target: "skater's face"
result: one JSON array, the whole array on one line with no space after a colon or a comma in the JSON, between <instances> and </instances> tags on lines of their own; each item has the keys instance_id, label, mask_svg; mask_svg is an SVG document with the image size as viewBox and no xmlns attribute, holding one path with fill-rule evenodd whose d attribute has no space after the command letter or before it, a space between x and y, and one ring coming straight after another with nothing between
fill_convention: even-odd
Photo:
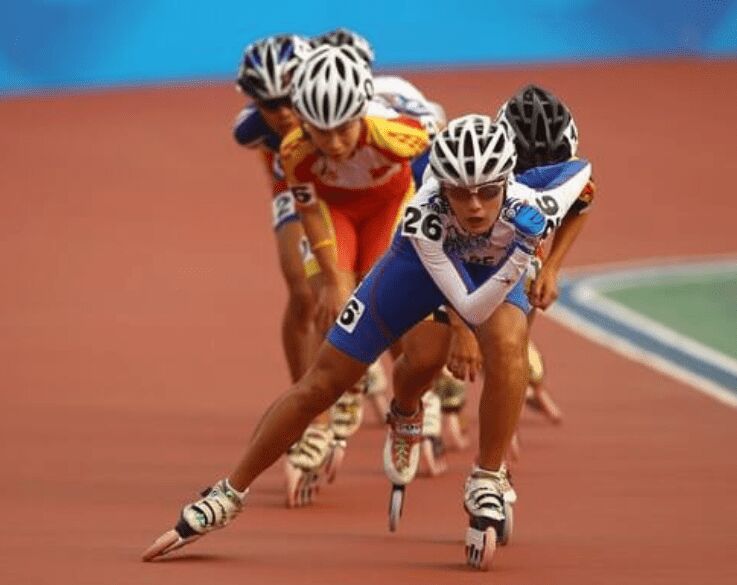
<instances>
[{"instance_id":1,"label":"skater's face","mask_svg":"<svg viewBox=\"0 0 737 585\"><path fill-rule=\"evenodd\" d=\"M334 128L326 130L323 130L305 121L303 123L303 128L317 149L326 156L338 162L346 160L351 157L358 144L362 125L362 119L349 121Z\"/></svg>"},{"instance_id":2,"label":"skater's face","mask_svg":"<svg viewBox=\"0 0 737 585\"><path fill-rule=\"evenodd\" d=\"M282 138L299 125L299 120L292 107L290 97L284 97L268 100L262 100L256 103L258 109L268 126Z\"/></svg>"},{"instance_id":3,"label":"skater's face","mask_svg":"<svg viewBox=\"0 0 737 585\"><path fill-rule=\"evenodd\" d=\"M497 182L471 188L454 186L442 184L442 192L448 201L454 214L462 227L472 234L477 235L485 233L491 228L498 216L503 202L507 184L505 179Z\"/></svg>"}]
</instances>

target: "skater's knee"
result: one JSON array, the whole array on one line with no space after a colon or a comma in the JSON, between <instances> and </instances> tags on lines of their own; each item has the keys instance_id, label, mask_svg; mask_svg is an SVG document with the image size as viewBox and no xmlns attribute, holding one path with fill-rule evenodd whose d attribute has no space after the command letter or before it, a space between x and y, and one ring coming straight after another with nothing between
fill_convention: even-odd
<instances>
[{"instance_id":1,"label":"skater's knee","mask_svg":"<svg viewBox=\"0 0 737 585\"><path fill-rule=\"evenodd\" d=\"M524 332L518 331L507 331L505 332L500 332L494 339L493 345L495 352L507 359L525 359L527 351L527 340Z\"/></svg>"},{"instance_id":2,"label":"skater's knee","mask_svg":"<svg viewBox=\"0 0 737 585\"><path fill-rule=\"evenodd\" d=\"M484 370L487 375L494 372L501 364L509 371L526 371L528 367L527 354L527 342L526 335L522 332L516 331L499 331L487 337L482 345Z\"/></svg>"},{"instance_id":3,"label":"skater's knee","mask_svg":"<svg viewBox=\"0 0 737 585\"><path fill-rule=\"evenodd\" d=\"M484 354L493 356L500 360L510 360L514 361L521 360L526 362L528 338L527 333L527 323L522 313L513 309L508 311L499 318L493 318L479 327L477 334L481 348Z\"/></svg>"}]
</instances>

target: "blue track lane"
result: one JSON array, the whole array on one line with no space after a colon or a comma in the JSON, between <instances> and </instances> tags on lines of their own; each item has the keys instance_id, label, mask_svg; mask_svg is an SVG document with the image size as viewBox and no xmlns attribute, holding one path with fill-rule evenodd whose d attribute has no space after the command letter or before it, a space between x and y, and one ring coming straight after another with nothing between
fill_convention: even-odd
<instances>
[{"instance_id":1,"label":"blue track lane","mask_svg":"<svg viewBox=\"0 0 737 585\"><path fill-rule=\"evenodd\" d=\"M615 336L619 337L680 367L686 369L723 387L737 398L737 376L730 372L715 365L707 363L687 352L668 345L653 337L617 320L604 312L583 304L575 299L573 293L579 281L566 279L560 282L560 296L557 303L564 308L593 325Z\"/></svg>"}]
</instances>

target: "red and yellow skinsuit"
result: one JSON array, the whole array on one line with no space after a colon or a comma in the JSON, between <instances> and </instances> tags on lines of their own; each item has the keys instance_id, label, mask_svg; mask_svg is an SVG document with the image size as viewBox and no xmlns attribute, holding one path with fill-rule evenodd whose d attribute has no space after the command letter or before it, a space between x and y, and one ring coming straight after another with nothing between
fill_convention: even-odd
<instances>
[{"instance_id":1,"label":"red and yellow skinsuit","mask_svg":"<svg viewBox=\"0 0 737 585\"><path fill-rule=\"evenodd\" d=\"M367 116L361 120L362 127L355 151L347 160L335 161L317 150L302 129L297 129L285 137L281 145L280 154L286 180L295 198L298 209L305 215L319 204L324 222L324 238L305 226L311 245L320 247L328 239L336 248L337 269L361 276L366 273L388 246L404 201L414 193L414 189L410 161L428 147L428 136L417 121L404 117L389 119Z\"/></svg>"}]
</instances>

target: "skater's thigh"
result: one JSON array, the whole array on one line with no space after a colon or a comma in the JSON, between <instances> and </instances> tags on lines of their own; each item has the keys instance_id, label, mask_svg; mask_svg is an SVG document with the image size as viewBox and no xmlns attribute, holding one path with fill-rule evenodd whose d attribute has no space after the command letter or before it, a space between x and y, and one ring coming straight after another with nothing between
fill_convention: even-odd
<instances>
[{"instance_id":1,"label":"skater's thigh","mask_svg":"<svg viewBox=\"0 0 737 585\"><path fill-rule=\"evenodd\" d=\"M425 369L441 369L447 360L451 336L451 329L448 324L427 318L411 328L402 338L402 344L403 354L407 360L415 366Z\"/></svg>"},{"instance_id":2,"label":"skater's thigh","mask_svg":"<svg viewBox=\"0 0 737 585\"><path fill-rule=\"evenodd\" d=\"M376 264L348 300L343 311L328 335L329 342L335 347L350 356L369 365L393 343L440 305L444 299L415 254L392 248Z\"/></svg>"}]
</instances>

